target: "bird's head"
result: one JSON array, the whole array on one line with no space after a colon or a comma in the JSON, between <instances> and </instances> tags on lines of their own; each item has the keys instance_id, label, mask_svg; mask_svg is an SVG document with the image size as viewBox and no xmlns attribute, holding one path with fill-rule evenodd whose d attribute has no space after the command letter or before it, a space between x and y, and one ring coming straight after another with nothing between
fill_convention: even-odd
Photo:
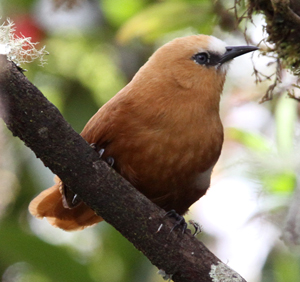
<instances>
[{"instance_id":1,"label":"bird's head","mask_svg":"<svg viewBox=\"0 0 300 282\"><path fill-rule=\"evenodd\" d=\"M176 81L180 87L191 89L195 87L200 88L212 86L216 88L220 88L219 92L221 92L225 78L226 72L228 68L230 61L236 57L258 49L257 47L251 46L227 46L226 43L213 36L201 35L194 35L175 39L158 49L149 60L148 64L160 75L165 78L168 77Z\"/></svg>"}]
</instances>

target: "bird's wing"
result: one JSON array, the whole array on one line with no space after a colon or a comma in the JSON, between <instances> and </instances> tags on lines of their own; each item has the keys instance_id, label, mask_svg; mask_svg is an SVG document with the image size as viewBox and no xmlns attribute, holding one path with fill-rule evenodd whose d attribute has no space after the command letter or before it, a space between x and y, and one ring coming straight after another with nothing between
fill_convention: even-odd
<instances>
[{"instance_id":1,"label":"bird's wing","mask_svg":"<svg viewBox=\"0 0 300 282\"><path fill-rule=\"evenodd\" d=\"M126 101L125 97L126 93L124 93L123 89L110 100L100 108L88 122L82 131L81 136L90 144L94 143L100 146L111 140L117 132L115 129L115 124L118 124L124 117L123 113L125 113L128 109L128 102L124 102Z\"/></svg>"}]
</instances>

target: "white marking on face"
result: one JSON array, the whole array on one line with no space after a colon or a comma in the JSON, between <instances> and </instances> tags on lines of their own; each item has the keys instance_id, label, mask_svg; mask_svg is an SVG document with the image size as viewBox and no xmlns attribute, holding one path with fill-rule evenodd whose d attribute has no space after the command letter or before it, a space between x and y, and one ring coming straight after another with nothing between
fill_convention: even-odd
<instances>
[{"instance_id":1,"label":"white marking on face","mask_svg":"<svg viewBox=\"0 0 300 282\"><path fill-rule=\"evenodd\" d=\"M227 44L223 41L213 36L210 37L210 42L208 46L208 50L212 52L218 53L218 54L222 55L226 52L226 48Z\"/></svg>"},{"instance_id":2,"label":"white marking on face","mask_svg":"<svg viewBox=\"0 0 300 282\"><path fill-rule=\"evenodd\" d=\"M210 39L210 43L208 47L208 50L212 52L218 53L218 54L222 55L226 52L226 48L227 44L223 41L213 36L211 36ZM215 67L218 68L219 68L221 72L225 72L226 73L228 71L231 60L227 62L226 62L221 65L220 64Z\"/></svg>"}]
</instances>

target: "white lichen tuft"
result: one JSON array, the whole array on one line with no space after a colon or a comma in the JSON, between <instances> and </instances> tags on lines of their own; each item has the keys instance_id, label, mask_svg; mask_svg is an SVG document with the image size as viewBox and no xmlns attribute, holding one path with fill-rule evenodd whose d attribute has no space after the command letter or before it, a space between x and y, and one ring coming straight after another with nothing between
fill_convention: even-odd
<instances>
[{"instance_id":1,"label":"white lichen tuft","mask_svg":"<svg viewBox=\"0 0 300 282\"><path fill-rule=\"evenodd\" d=\"M35 47L38 43L31 42L31 38L23 36L21 37L14 35L15 29L15 24L7 18L7 22L3 23L0 27L0 54L7 55L7 58L12 61L19 66L24 63L29 63L39 58L41 66L42 64L43 66L46 62L43 56L49 53L45 49L45 45L42 49L38 50Z\"/></svg>"},{"instance_id":2,"label":"white lichen tuft","mask_svg":"<svg viewBox=\"0 0 300 282\"><path fill-rule=\"evenodd\" d=\"M220 261L217 265L213 265L211 266L211 270L209 274L212 279L213 282L240 282L244 281L242 277L237 273L225 264L221 262Z\"/></svg>"}]
</instances>

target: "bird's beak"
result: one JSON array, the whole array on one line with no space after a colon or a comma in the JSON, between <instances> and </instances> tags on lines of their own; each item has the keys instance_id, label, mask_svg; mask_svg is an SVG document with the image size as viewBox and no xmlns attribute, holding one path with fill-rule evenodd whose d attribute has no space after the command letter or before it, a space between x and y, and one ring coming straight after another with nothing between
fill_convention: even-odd
<instances>
[{"instance_id":1,"label":"bird's beak","mask_svg":"<svg viewBox=\"0 0 300 282\"><path fill-rule=\"evenodd\" d=\"M259 49L258 47L252 46L227 46L226 49L226 51L221 57L219 64L222 64L239 56Z\"/></svg>"}]
</instances>

